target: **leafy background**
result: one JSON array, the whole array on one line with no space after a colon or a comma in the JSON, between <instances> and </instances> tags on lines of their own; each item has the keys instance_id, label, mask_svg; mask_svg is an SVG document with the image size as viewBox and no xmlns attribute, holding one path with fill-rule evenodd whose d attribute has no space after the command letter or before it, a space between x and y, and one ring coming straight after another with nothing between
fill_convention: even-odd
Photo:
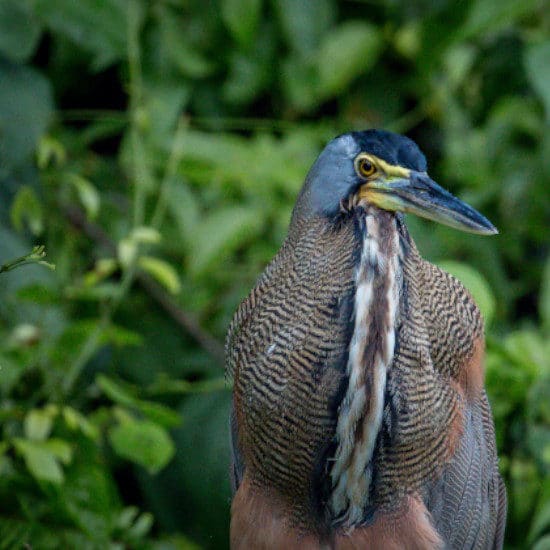
<instances>
[{"instance_id":1,"label":"leafy background","mask_svg":"<svg viewBox=\"0 0 550 550\"><path fill-rule=\"evenodd\" d=\"M307 170L325 142L341 131L379 126L410 135L428 155L432 177L483 212L500 228L500 236L483 239L410 218L408 224L424 256L454 272L473 292L485 313L487 333L487 385L496 420L500 465L509 491L508 548L550 549L550 266L548 233L550 213L550 11L544 0L412 0L154 0L0 0L0 263L7 262L43 243L56 270L35 264L0 275L0 548L226 548L229 506L227 417L230 394L223 380L222 341L233 310L282 242L295 196Z\"/></svg>"}]
</instances>

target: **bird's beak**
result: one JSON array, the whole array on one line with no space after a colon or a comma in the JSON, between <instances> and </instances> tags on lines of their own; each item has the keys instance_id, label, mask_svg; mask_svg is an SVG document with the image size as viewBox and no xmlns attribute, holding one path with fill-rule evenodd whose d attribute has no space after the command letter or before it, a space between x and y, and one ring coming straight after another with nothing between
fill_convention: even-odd
<instances>
[{"instance_id":1,"label":"bird's beak","mask_svg":"<svg viewBox=\"0 0 550 550\"><path fill-rule=\"evenodd\" d=\"M385 210L405 212L414 214L452 227L464 231L484 235L498 234L498 230L492 223L472 207L460 200L437 184L424 173L400 168L398 175L387 175L375 180L365 183L358 191L359 197Z\"/></svg>"}]
</instances>

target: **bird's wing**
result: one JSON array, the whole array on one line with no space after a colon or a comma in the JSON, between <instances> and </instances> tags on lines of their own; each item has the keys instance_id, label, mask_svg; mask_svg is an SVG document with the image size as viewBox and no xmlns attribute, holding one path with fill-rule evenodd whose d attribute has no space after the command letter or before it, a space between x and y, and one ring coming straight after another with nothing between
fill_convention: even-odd
<instances>
[{"instance_id":1,"label":"bird's wing","mask_svg":"<svg viewBox=\"0 0 550 550\"><path fill-rule=\"evenodd\" d=\"M494 432L487 398L485 393L480 401L466 408L464 422L464 433L458 449L451 461L444 468L442 476L431 486L426 499L426 506L430 510L435 527L451 549L502 549L506 511L506 495L504 485L498 471L494 446Z\"/></svg>"},{"instance_id":2,"label":"bird's wing","mask_svg":"<svg viewBox=\"0 0 550 550\"><path fill-rule=\"evenodd\" d=\"M232 494L234 496L242 480L244 473L244 463L242 459L241 454L238 448L237 431L237 424L234 406L232 403L230 417L230 447L231 451L230 474L230 478Z\"/></svg>"},{"instance_id":3,"label":"bird's wing","mask_svg":"<svg viewBox=\"0 0 550 550\"><path fill-rule=\"evenodd\" d=\"M458 280L427 262L423 262L424 281L422 293L434 367L451 385L463 387L463 430L454 454L448 463L443 466L442 475L430 488L426 504L432 515L437 529L450 548L490 549L502 547L506 512L506 495L504 485L498 471L494 426L489 403L483 385L483 326L480 313L472 297Z\"/></svg>"}]
</instances>

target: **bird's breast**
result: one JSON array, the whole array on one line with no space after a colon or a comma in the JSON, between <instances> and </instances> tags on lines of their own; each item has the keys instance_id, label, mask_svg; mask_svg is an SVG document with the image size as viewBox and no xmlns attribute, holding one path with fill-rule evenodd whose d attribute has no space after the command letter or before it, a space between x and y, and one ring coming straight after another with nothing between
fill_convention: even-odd
<instances>
[{"instance_id":1,"label":"bird's breast","mask_svg":"<svg viewBox=\"0 0 550 550\"><path fill-rule=\"evenodd\" d=\"M368 465L372 456L383 408L386 369L393 355L393 335L398 297L397 255L398 237L393 216L377 210L376 214L365 212L351 216L336 229L322 225L309 224L290 237L241 308L239 327L231 339L230 363L234 365L234 403L238 429L238 444L252 482L276 492L305 515L323 518L330 523L334 518L363 508L368 494Z\"/></svg>"},{"instance_id":2,"label":"bird's breast","mask_svg":"<svg viewBox=\"0 0 550 550\"><path fill-rule=\"evenodd\" d=\"M238 428L238 444L248 471L254 482L274 489L282 496L309 509L324 489L321 480L326 480L325 460L333 441L337 411L346 375L345 371L352 329L353 303L357 257L357 228L354 220L350 219L336 231L317 220L311 221L290 236L279 253L261 277L256 287L242 305L237 329L233 334L229 348L229 363L234 366L234 405Z\"/></svg>"},{"instance_id":3,"label":"bird's breast","mask_svg":"<svg viewBox=\"0 0 550 550\"><path fill-rule=\"evenodd\" d=\"M329 502L332 516L347 529L361 522L369 497L372 475L372 459L383 416L387 374L393 359L401 279L399 253L399 237L394 216L386 212L367 208L365 217L361 219L363 240L360 259L356 272L353 324L353 330L346 367L347 387L338 411L335 437L337 444L330 473L332 485Z\"/></svg>"}]
</instances>

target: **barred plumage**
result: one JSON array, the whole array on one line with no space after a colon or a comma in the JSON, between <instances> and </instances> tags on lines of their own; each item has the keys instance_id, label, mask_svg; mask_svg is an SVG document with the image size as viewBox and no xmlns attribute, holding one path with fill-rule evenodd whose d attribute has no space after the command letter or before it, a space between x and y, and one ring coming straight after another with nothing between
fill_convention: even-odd
<instances>
[{"instance_id":1,"label":"barred plumage","mask_svg":"<svg viewBox=\"0 0 550 550\"><path fill-rule=\"evenodd\" d=\"M383 211L353 194L343 196L350 205L337 201L332 212L318 211L314 186L320 168L315 164L297 202L287 240L234 315L226 343L228 371L235 381L232 419L234 499L231 542L234 548L482 548L499 547L502 543L506 496L497 469L493 427L482 376L483 324L477 305L459 281L421 258L399 214ZM343 136L336 152L352 152L349 140Z\"/></svg>"}]
</instances>

